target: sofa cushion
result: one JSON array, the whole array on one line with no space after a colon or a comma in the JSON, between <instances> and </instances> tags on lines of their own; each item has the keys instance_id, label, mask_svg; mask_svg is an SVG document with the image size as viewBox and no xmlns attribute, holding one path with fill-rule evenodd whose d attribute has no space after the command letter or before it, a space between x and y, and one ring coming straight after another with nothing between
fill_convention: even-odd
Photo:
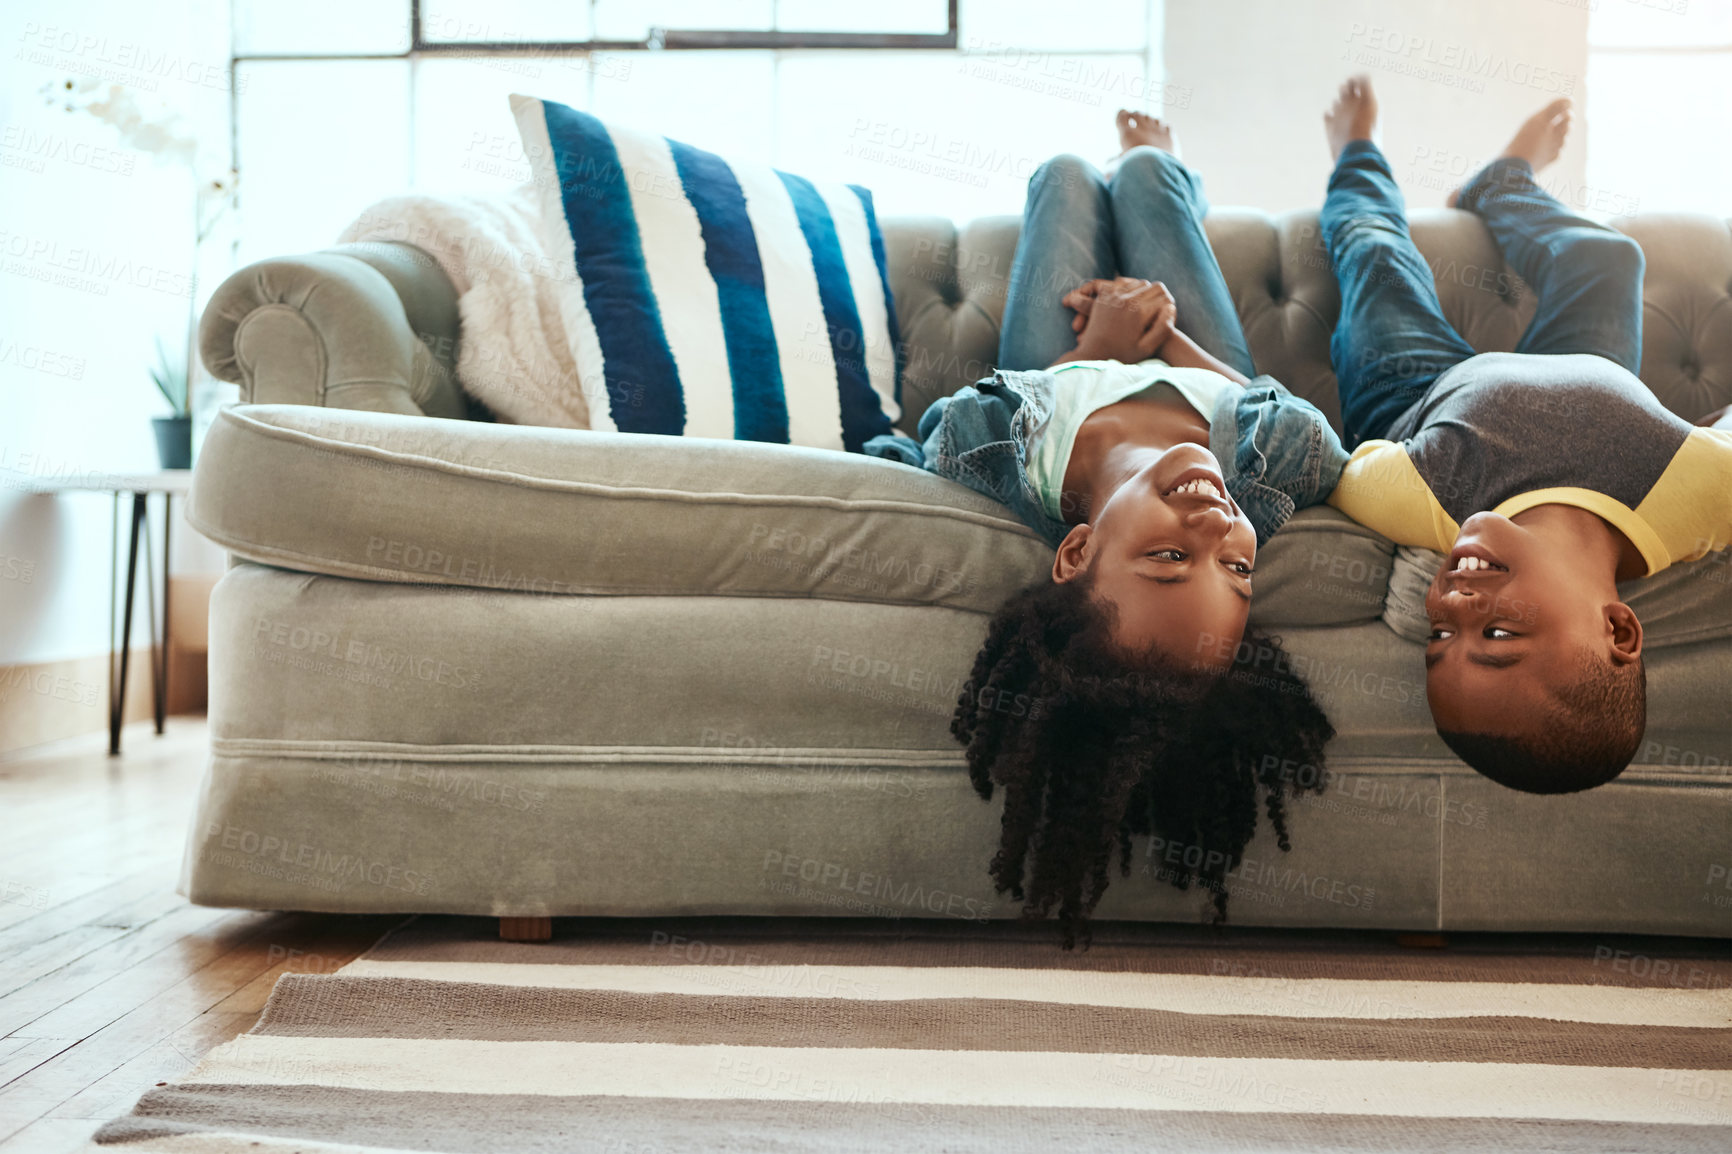
<instances>
[{"instance_id":1,"label":"sofa cushion","mask_svg":"<svg viewBox=\"0 0 1732 1154\"><path fill-rule=\"evenodd\" d=\"M292 406L236 406L221 411L204 443L187 516L195 528L239 556L285 568L373 580L567 594L708 594L836 599L936 605L985 612L1050 570L1052 551L997 502L922 470L854 454L734 441L498 425Z\"/></svg>"},{"instance_id":2,"label":"sofa cushion","mask_svg":"<svg viewBox=\"0 0 1732 1154\"><path fill-rule=\"evenodd\" d=\"M332 579L242 563L228 572L212 595L212 683L225 687L211 717L213 739L232 752L303 752L372 742L457 751L474 747L566 764L606 764L633 748L694 762L750 751L798 766L837 759L907 770L959 766L963 755L948 726L987 624L980 615L947 609L804 599L724 598L701 596L535 597ZM1286 656L1250 656L1260 670L1279 662L1304 678L1338 731L1328 756L1372 771L1409 758L1452 773L1469 773L1437 738L1425 705L1422 651L1374 623L1349 628L1284 629ZM1659 705L1655 736L1677 734L1699 749L1698 733L1678 729L1669 705Z\"/></svg>"},{"instance_id":3,"label":"sofa cushion","mask_svg":"<svg viewBox=\"0 0 1732 1154\"><path fill-rule=\"evenodd\" d=\"M853 454L743 442L512 426L294 406L234 406L220 411L202 448L187 517L196 529L240 557L300 571L373 580L565 594L713 594L726 596L803 597L948 607L990 614L1012 593L1050 573L1053 551L1004 507L968 488L913 467ZM1259 553L1255 621L1266 626L1352 624L1378 618L1389 573L1390 543L1327 508L1304 510Z\"/></svg>"}]
</instances>

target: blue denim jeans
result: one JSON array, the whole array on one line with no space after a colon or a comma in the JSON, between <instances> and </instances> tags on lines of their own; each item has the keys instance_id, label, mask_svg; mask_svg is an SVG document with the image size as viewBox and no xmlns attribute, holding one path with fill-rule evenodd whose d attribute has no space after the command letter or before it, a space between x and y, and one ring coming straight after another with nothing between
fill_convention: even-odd
<instances>
[{"instance_id":1,"label":"blue denim jeans","mask_svg":"<svg viewBox=\"0 0 1732 1154\"><path fill-rule=\"evenodd\" d=\"M1331 175L1321 217L1323 238L1340 287L1341 312L1330 343L1348 448L1385 436L1398 418L1420 400L1439 375L1477 353L1443 317L1432 270L1410 240L1403 200L1387 162L1375 144L1355 140L1343 150ZM1480 215L1507 262L1537 295L1537 312L1514 351L1527 354L1591 353L1606 357L1635 374L1640 364L1644 255L1632 239L1575 214L1538 186L1526 161L1503 158L1490 163L1463 186L1460 207Z\"/></svg>"},{"instance_id":2,"label":"blue denim jeans","mask_svg":"<svg viewBox=\"0 0 1732 1154\"><path fill-rule=\"evenodd\" d=\"M1175 298L1178 326L1209 353L1249 377L1256 375L1233 300L1202 227L1207 205L1199 178L1168 152L1145 146L1129 151L1109 181L1089 162L1068 154L1046 162L1031 178L1018 245L1011 272L999 352L999 367L1012 370L1045 369L1076 346L1072 312L1060 302L1065 294L1089 280L1123 275L1164 282Z\"/></svg>"}]
</instances>

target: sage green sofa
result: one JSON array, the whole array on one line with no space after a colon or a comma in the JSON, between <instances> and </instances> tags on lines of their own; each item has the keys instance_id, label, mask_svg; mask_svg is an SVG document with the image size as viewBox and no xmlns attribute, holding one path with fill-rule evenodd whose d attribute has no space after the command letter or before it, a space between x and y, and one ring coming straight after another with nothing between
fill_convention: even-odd
<instances>
[{"instance_id":1,"label":"sage green sofa","mask_svg":"<svg viewBox=\"0 0 1732 1154\"><path fill-rule=\"evenodd\" d=\"M202 318L202 353L213 374L240 384L243 403L223 410L202 447L188 517L236 562L214 591L210 632L211 756L188 841L182 888L198 904L259 908L506 916L717 914L1003 918L1018 912L986 879L999 813L971 791L947 719L991 612L1007 593L1047 573L1051 552L998 505L960 486L888 461L787 447L520 427L487 420L453 379L458 315L452 287L428 255L406 244L367 244L263 262L235 273ZM1624 588L1646 624L1651 725L1638 760L1615 783L1579 796L1537 797L1507 791L1466 770L1435 737L1424 703L1419 594L1437 563L1318 508L1298 515L1260 555L1255 621L1280 635L1338 729L1327 790L1292 807L1293 851L1281 854L1265 828L1228 882L1235 923L1405 929L1613 931L1732 937L1732 569L1721 554ZM886 245L907 361L903 426L911 430L926 404L992 370L1018 220L998 217L957 228L937 219L888 220ZM1207 223L1259 366L1338 419L1327 341L1339 304L1312 212L1219 211ZM1732 234L1720 219L1676 215L1620 221L1647 254L1645 382L1689 420L1732 400ZM1453 323L1479 349L1513 348L1533 305L1471 215L1417 212L1412 225ZM1200 918L1206 895L1173 891L1158 875L1187 848L1138 842L1135 874L1112 884L1101 917L1182 921Z\"/></svg>"}]
</instances>

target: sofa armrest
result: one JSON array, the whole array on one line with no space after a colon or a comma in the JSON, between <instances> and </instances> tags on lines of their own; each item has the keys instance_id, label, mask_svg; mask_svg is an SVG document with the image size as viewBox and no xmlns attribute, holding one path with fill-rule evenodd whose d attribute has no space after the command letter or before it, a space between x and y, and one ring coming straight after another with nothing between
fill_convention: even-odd
<instances>
[{"instance_id":1,"label":"sofa armrest","mask_svg":"<svg viewBox=\"0 0 1732 1154\"><path fill-rule=\"evenodd\" d=\"M453 370L459 333L456 290L432 257L414 246L400 243L363 243L338 246L319 253L266 260L237 271L216 290L200 322L200 353L213 376L240 384L244 403L282 403L453 418L465 418L468 409Z\"/></svg>"}]
</instances>

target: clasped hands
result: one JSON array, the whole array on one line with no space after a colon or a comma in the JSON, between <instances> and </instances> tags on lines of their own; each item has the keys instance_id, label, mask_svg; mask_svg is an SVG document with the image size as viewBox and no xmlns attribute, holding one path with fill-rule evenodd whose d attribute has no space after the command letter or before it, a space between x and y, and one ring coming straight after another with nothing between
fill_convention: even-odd
<instances>
[{"instance_id":1,"label":"clasped hands","mask_svg":"<svg viewBox=\"0 0 1732 1154\"><path fill-rule=\"evenodd\" d=\"M1158 356L1162 347L1176 331L1176 302L1164 283L1128 277L1089 280L1062 297L1062 304L1076 312L1071 325L1077 334L1077 346L1064 360L1113 360L1133 364Z\"/></svg>"}]
</instances>

